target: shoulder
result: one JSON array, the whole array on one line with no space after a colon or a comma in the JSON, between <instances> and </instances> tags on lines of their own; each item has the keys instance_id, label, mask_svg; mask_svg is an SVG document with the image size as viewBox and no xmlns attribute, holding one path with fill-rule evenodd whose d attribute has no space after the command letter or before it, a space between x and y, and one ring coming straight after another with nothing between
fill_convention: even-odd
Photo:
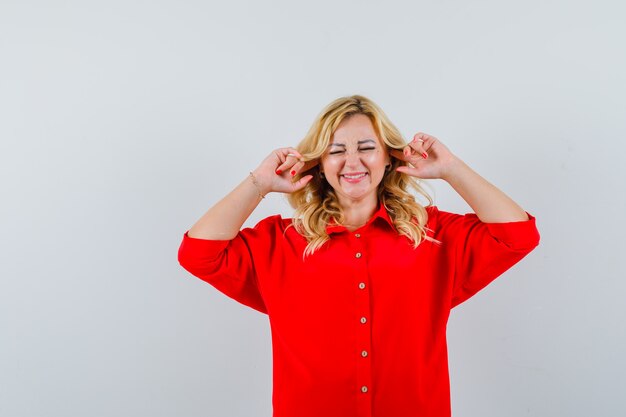
<instances>
[{"instance_id":1,"label":"shoulder","mask_svg":"<svg viewBox=\"0 0 626 417\"><path fill-rule=\"evenodd\" d=\"M278 227L280 228L285 227L292 223L293 219L291 218L283 218L281 214L276 214L264 218L257 222L254 228L259 228Z\"/></svg>"},{"instance_id":2,"label":"shoulder","mask_svg":"<svg viewBox=\"0 0 626 417\"><path fill-rule=\"evenodd\" d=\"M444 225L451 221L458 220L468 220L473 221L479 218L477 216L475 213L470 212L462 214L441 210L436 206L429 206L425 208L428 214L429 221L439 225Z\"/></svg>"},{"instance_id":3,"label":"shoulder","mask_svg":"<svg viewBox=\"0 0 626 417\"><path fill-rule=\"evenodd\" d=\"M437 206L433 205L434 206L426 206L425 208L427 215L427 228L431 230L436 230L440 225L441 217L446 217L447 214L452 214L440 210Z\"/></svg>"},{"instance_id":4,"label":"shoulder","mask_svg":"<svg viewBox=\"0 0 626 417\"><path fill-rule=\"evenodd\" d=\"M432 233L435 238L442 235L451 233L455 234L461 230L474 228L476 226L481 223L479 219L475 213L470 213L460 214L439 209L437 206L430 206L425 207L428 215L427 227Z\"/></svg>"},{"instance_id":5,"label":"shoulder","mask_svg":"<svg viewBox=\"0 0 626 417\"><path fill-rule=\"evenodd\" d=\"M239 231L239 236L245 240L250 245L261 245L265 247L270 248L275 251L280 248L291 247L295 245L306 244L305 238L293 226L293 218L284 218L279 214L266 217L259 221L252 227L248 227Z\"/></svg>"},{"instance_id":6,"label":"shoulder","mask_svg":"<svg viewBox=\"0 0 626 417\"><path fill-rule=\"evenodd\" d=\"M426 206L425 209L429 217L429 219L432 217L436 217L439 211L438 207L436 206Z\"/></svg>"},{"instance_id":7,"label":"shoulder","mask_svg":"<svg viewBox=\"0 0 626 417\"><path fill-rule=\"evenodd\" d=\"M283 218L281 214L276 214L264 218L256 223L253 227L244 229L244 230L253 231L263 234L272 234L276 235L280 234L284 234L286 230L292 229L296 229L290 226L294 223L292 218Z\"/></svg>"}]
</instances>

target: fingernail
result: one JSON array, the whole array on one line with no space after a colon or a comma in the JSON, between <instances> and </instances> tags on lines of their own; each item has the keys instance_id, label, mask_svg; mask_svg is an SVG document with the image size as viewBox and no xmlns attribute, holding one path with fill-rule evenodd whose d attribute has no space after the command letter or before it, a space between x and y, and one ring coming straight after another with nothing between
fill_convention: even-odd
<instances>
[{"instance_id":1,"label":"fingernail","mask_svg":"<svg viewBox=\"0 0 626 417\"><path fill-rule=\"evenodd\" d=\"M295 176L296 172L295 170L292 170L291 173L292 176Z\"/></svg>"},{"instance_id":2,"label":"fingernail","mask_svg":"<svg viewBox=\"0 0 626 417\"><path fill-rule=\"evenodd\" d=\"M422 153L423 158L425 159L429 156L425 153L426 152Z\"/></svg>"},{"instance_id":3,"label":"fingernail","mask_svg":"<svg viewBox=\"0 0 626 417\"><path fill-rule=\"evenodd\" d=\"M278 175L281 175L282 171L279 169L278 169L274 172Z\"/></svg>"}]
</instances>

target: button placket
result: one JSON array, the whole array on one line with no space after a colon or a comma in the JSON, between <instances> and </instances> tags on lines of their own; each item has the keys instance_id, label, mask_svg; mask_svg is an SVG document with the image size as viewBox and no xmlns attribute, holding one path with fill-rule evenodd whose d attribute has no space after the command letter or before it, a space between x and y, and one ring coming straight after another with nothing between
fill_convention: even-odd
<instances>
[{"instance_id":1,"label":"button placket","mask_svg":"<svg viewBox=\"0 0 626 417\"><path fill-rule=\"evenodd\" d=\"M355 276L354 291L356 291L356 314L355 326L357 326L357 336L355 350L355 355L358 355L357 378L357 384L355 388L360 391L357 413L358 417L371 417L372 415L370 390L372 386L371 373L371 334L370 315L371 309L369 277L368 267L367 263L366 240L361 233L356 233L352 242L354 249Z\"/></svg>"}]
</instances>

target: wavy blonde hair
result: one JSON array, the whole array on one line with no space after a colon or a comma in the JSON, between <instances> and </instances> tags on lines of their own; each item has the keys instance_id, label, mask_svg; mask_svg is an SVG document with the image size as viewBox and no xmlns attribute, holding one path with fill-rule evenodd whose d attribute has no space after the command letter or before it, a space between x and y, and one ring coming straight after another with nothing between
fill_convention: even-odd
<instances>
[{"instance_id":1,"label":"wavy blonde hair","mask_svg":"<svg viewBox=\"0 0 626 417\"><path fill-rule=\"evenodd\" d=\"M369 117L377 134L387 146L389 152L393 149L402 150L407 144L399 131L391 122L382 110L371 100L359 94L335 99L320 112L306 135L296 147L306 161L317 160L324 154L338 125L345 119L356 114L363 114ZM391 168L386 171L377 191L378 201L383 204L399 234L406 236L413 242L413 248L417 247L423 239L432 240L426 233L426 225L428 218L426 208L434 204L429 194L421 187L419 179L396 171L396 167L407 164L390 154ZM315 252L330 238L325 229L332 217L341 226L345 219L335 191L320 173L320 164L306 171L298 173L296 179L306 175L314 175L304 188L287 195L288 202L295 210L292 226L309 241L304 253L303 258ZM417 202L414 195L407 191L411 188L427 199L428 203L425 207Z\"/></svg>"}]
</instances>

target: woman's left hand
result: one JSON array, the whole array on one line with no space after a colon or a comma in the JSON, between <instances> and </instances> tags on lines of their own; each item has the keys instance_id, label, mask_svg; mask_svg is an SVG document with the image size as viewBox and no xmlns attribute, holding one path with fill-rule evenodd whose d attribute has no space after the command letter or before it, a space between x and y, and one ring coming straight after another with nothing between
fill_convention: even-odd
<instances>
[{"instance_id":1,"label":"woman's left hand","mask_svg":"<svg viewBox=\"0 0 626 417\"><path fill-rule=\"evenodd\" d=\"M451 153L448 148L435 137L419 131L414 137L412 141L401 152L395 149L391 150L391 155L403 161L410 163L410 166L399 166L396 171L424 179L444 179L453 165L457 160L456 156Z\"/></svg>"}]
</instances>

